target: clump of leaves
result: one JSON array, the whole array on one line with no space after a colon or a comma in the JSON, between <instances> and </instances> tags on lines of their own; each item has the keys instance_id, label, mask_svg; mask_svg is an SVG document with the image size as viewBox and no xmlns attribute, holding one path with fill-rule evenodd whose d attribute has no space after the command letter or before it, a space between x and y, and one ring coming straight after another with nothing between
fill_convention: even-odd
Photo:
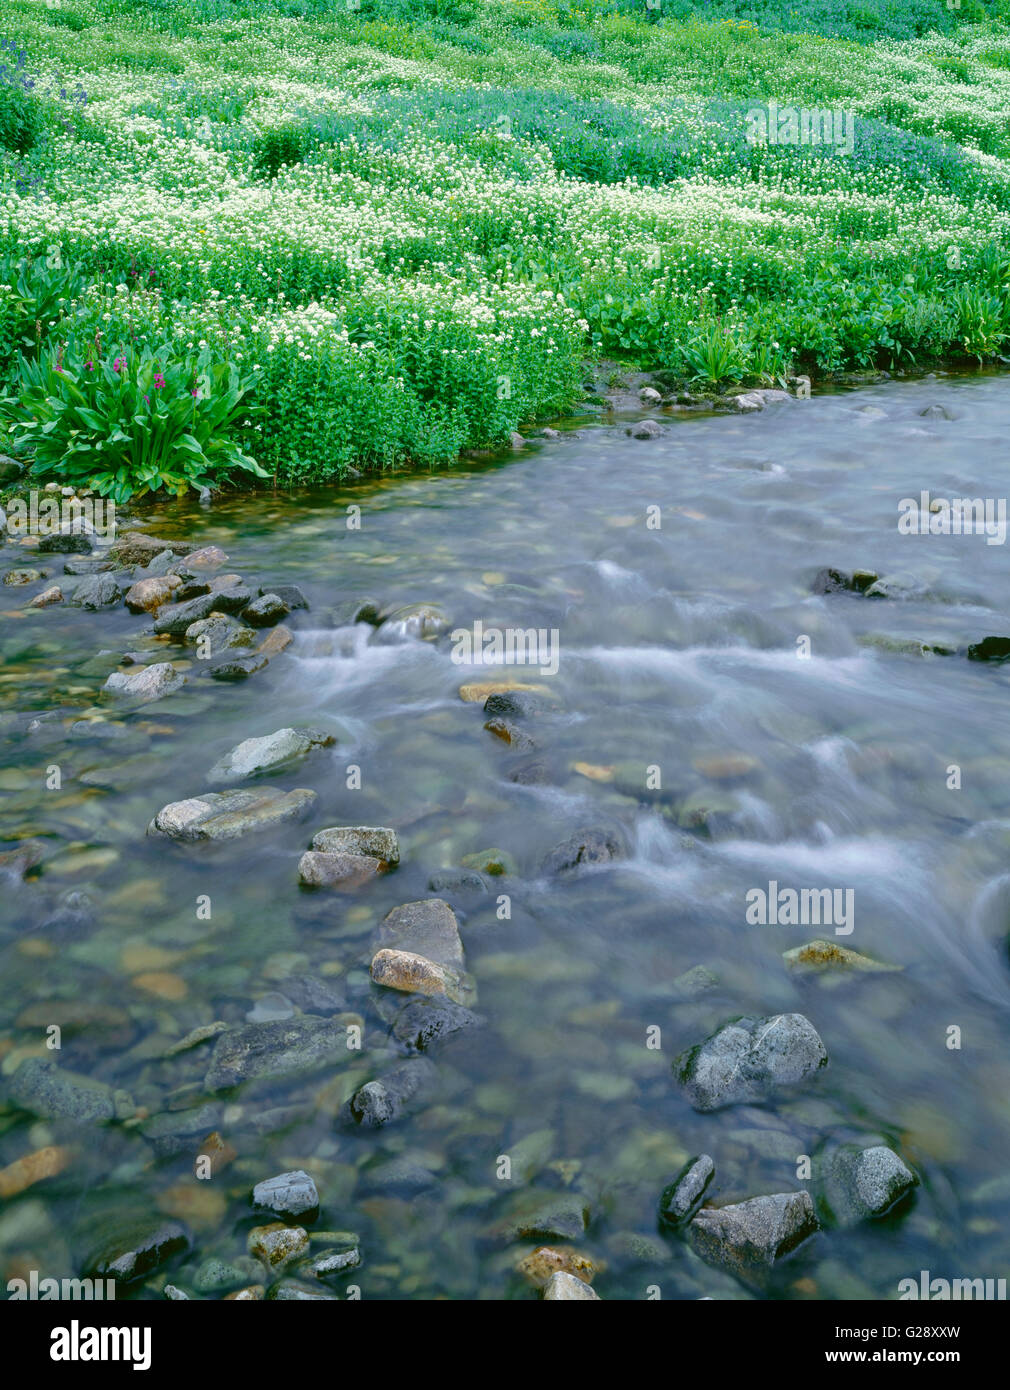
<instances>
[{"instance_id":1,"label":"clump of leaves","mask_svg":"<svg viewBox=\"0 0 1010 1390\"><path fill-rule=\"evenodd\" d=\"M35 360L20 356L13 391L0 399L0 418L12 425L16 449L33 454L30 475L89 487L121 504L132 497L163 490L182 496L189 490L222 485L234 471L267 477L255 460L241 451L235 437L254 409L244 402L254 383L229 361L214 362L206 348L196 358L176 356L170 345L131 356L125 348L112 349L100 356L98 345L81 349L47 345Z\"/></svg>"}]
</instances>

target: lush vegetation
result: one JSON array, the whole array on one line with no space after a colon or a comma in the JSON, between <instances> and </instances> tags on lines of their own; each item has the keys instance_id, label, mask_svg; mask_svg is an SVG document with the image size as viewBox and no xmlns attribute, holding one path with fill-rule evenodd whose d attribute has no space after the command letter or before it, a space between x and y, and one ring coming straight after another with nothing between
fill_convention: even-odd
<instances>
[{"instance_id":1,"label":"lush vegetation","mask_svg":"<svg viewBox=\"0 0 1010 1390\"><path fill-rule=\"evenodd\" d=\"M713 385L777 381L792 372L914 364L942 355L998 357L1010 336L1010 0L661 0L505 0L493 6L467 0L151 0L8 0L0 36L0 238L0 417L40 469L111 492L205 485L244 473L316 479L403 460L452 460L461 448L499 442L525 421L564 410L579 393L585 357L604 356ZM770 103L827 110L852 133L848 145L755 142L752 117Z\"/></svg>"}]
</instances>

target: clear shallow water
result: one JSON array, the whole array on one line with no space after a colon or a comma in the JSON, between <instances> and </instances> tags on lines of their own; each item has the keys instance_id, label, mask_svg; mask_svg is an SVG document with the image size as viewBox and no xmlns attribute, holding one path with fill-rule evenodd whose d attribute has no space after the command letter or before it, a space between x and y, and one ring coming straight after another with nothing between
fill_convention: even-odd
<instances>
[{"instance_id":1,"label":"clear shallow water","mask_svg":"<svg viewBox=\"0 0 1010 1390\"><path fill-rule=\"evenodd\" d=\"M899 650L908 639L957 647L1010 630L1007 550L978 536L899 536L898 500L911 495L1005 497L1008 383L986 376L876 387L772 408L758 417L671 420L664 440L631 441L621 425L596 426L511 460L312 493L159 508L149 520L155 533L221 545L249 583L297 582L312 606L290 618L295 644L241 687L194 678L180 696L127 713L98 695L105 673L88 674L95 652L142 649L144 621L125 612L17 611L34 589L4 589L0 711L41 718L7 722L0 757L3 849L30 835L47 846L38 878L4 892L0 1041L5 1069L40 1041L37 1005L73 998L127 1013L65 1035L61 1065L122 1087L151 1115L200 1105L210 1044L164 1063L170 1042L213 1018L236 1023L291 970L323 974L365 1022L365 1049L339 1068L229 1094L212 1122L238 1154L210 1183L193 1179L196 1144L163 1158L131 1123L88 1132L0 1113L0 1166L51 1141L76 1147L63 1173L0 1206L0 1262L5 1280L25 1268L73 1274L88 1252L92 1226L152 1208L187 1221L194 1245L168 1276L185 1287L203 1258L244 1252L252 1183L290 1167L310 1168L322 1193L321 1227L359 1232L364 1264L352 1277L366 1298L532 1297L513 1269L522 1248L493 1231L528 1193L585 1200L592 1220L576 1245L607 1266L595 1281L602 1298L753 1296L656 1229L657 1198L688 1156L712 1154L718 1203L798 1188L797 1160L846 1139L891 1143L922 1179L913 1201L880 1222L819 1233L779 1268L767 1291L774 1298L895 1298L902 1277L1008 1277L1008 902L1010 891L1010 669ZM453 897L486 1025L438 1051L436 1091L408 1118L378 1131L348 1132L334 1117L349 1092L396 1061L367 971L374 927L392 906L426 896L429 876L488 846L510 853L519 871L484 897ZM206 790L206 770L236 742L294 723L328 727L339 743L266 780L319 794L310 820L203 854L151 841L144 829L161 805ZM438 603L452 624L558 629L558 675L505 672L548 685L561 709L524 724L540 747L520 753L485 731L482 707L459 699L460 684L503 674L453 663L450 641L397 640L343 621L350 603ZM672 1059L733 1016L802 1011L822 1035L831 1063L806 1089L768 1105L695 1114L672 1079ZM833 932L822 926L747 925L746 892L769 883L854 890L855 929L837 942L901 968L889 974L796 975L781 953ZM300 891L296 863L315 829L338 824L391 825L401 836L401 868L351 896ZM616 831L629 848L623 861L558 879L540 872L549 848L590 825ZM810 579L824 565L912 576L922 594L898 601L810 593ZM40 927L69 890L89 897L95 921L76 935ZM719 982L693 999L674 981L700 964ZM395 1158L432 1175L418 1192L382 1167ZM509 780L532 761L543 765L537 784ZM39 562L8 545L2 568ZM499 1155L514 1156L512 1182L495 1177ZM496 892L510 894L511 920L497 918ZM171 975L154 996L136 976ZM51 764L63 770L62 790L44 790ZM346 529L348 504L361 506L361 530ZM212 920L196 919L199 895L211 895ZM347 789L348 765L361 767L361 789ZM646 788L646 768L659 766L662 788ZM98 707L107 722L71 728ZM954 419L921 416L939 403Z\"/></svg>"}]
</instances>

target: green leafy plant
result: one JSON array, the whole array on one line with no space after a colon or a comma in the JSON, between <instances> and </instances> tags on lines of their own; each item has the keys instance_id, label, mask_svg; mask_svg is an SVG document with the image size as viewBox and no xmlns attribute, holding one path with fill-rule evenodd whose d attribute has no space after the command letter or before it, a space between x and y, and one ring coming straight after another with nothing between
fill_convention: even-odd
<instances>
[{"instance_id":1,"label":"green leafy plant","mask_svg":"<svg viewBox=\"0 0 1010 1390\"><path fill-rule=\"evenodd\" d=\"M214 362L206 348L195 359L174 357L169 345L158 351L145 350L133 360L122 347L100 356L97 344L87 353L48 345L35 360L21 356L13 393L0 399L0 417L11 424L17 449L33 454L30 471L35 478L55 478L72 485L86 485L120 503L134 496L163 490L182 495L189 489L221 485L234 470L265 478L266 472L237 446L234 436L251 412L243 402L253 383L228 361Z\"/></svg>"}]
</instances>

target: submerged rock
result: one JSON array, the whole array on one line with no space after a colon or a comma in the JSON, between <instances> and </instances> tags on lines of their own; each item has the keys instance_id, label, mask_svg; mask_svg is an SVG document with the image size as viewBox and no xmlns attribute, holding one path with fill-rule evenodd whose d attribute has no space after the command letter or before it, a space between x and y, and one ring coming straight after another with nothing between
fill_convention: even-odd
<instances>
[{"instance_id":1,"label":"submerged rock","mask_svg":"<svg viewBox=\"0 0 1010 1390\"><path fill-rule=\"evenodd\" d=\"M563 1271L558 1271L550 1277L544 1289L543 1301L599 1301L599 1296L589 1285L573 1275Z\"/></svg>"},{"instance_id":2,"label":"submerged rock","mask_svg":"<svg viewBox=\"0 0 1010 1390\"><path fill-rule=\"evenodd\" d=\"M270 1210L281 1216L299 1216L318 1211L319 1197L315 1183L310 1175L302 1170L293 1170L258 1183L253 1190L253 1204L256 1208Z\"/></svg>"},{"instance_id":3,"label":"submerged rock","mask_svg":"<svg viewBox=\"0 0 1010 1390\"><path fill-rule=\"evenodd\" d=\"M415 1051L422 1051L459 1033L483 1025L483 1019L465 1007L436 996L411 1001L397 1014L392 1027L392 1035L405 1046Z\"/></svg>"},{"instance_id":4,"label":"submerged rock","mask_svg":"<svg viewBox=\"0 0 1010 1390\"><path fill-rule=\"evenodd\" d=\"M782 952L784 961L794 969L817 971L835 970L839 971L882 972L900 971L902 967L883 963L830 941L815 940L805 945Z\"/></svg>"},{"instance_id":5,"label":"submerged rock","mask_svg":"<svg viewBox=\"0 0 1010 1390\"><path fill-rule=\"evenodd\" d=\"M248 1024L229 1030L217 1039L204 1084L208 1091L223 1090L254 1078L286 1076L347 1060L347 1029L332 1020L305 1015L283 1020Z\"/></svg>"},{"instance_id":6,"label":"submerged rock","mask_svg":"<svg viewBox=\"0 0 1010 1390\"><path fill-rule=\"evenodd\" d=\"M212 767L207 775L210 782L225 782L250 777L262 772L270 771L303 757L314 748L332 745L335 741L333 736L323 731L285 727L265 736L246 739L235 747Z\"/></svg>"},{"instance_id":7,"label":"submerged rock","mask_svg":"<svg viewBox=\"0 0 1010 1390\"><path fill-rule=\"evenodd\" d=\"M377 939L380 946L421 956L440 965L460 970L464 967L464 952L455 915L448 903L438 897L404 904L393 909L384 919L378 928Z\"/></svg>"},{"instance_id":8,"label":"submerged rock","mask_svg":"<svg viewBox=\"0 0 1010 1390\"><path fill-rule=\"evenodd\" d=\"M178 541L170 541L134 531L125 533L119 536L109 552L109 557L124 567L145 566L157 556L169 549L177 556L187 556L195 547L190 543Z\"/></svg>"},{"instance_id":9,"label":"submerged rock","mask_svg":"<svg viewBox=\"0 0 1010 1390\"><path fill-rule=\"evenodd\" d=\"M846 592L865 593L876 581L879 576L869 571L858 570L850 573L832 568L826 568L818 571L811 584L811 591L815 594L828 594L836 592Z\"/></svg>"},{"instance_id":10,"label":"submerged rock","mask_svg":"<svg viewBox=\"0 0 1010 1390\"><path fill-rule=\"evenodd\" d=\"M179 1222L152 1217L148 1220L141 1219L104 1237L84 1262L87 1275L114 1279L118 1282L129 1283L151 1274L173 1257L189 1248L190 1238L186 1228Z\"/></svg>"},{"instance_id":11,"label":"submerged rock","mask_svg":"<svg viewBox=\"0 0 1010 1390\"><path fill-rule=\"evenodd\" d=\"M348 1114L355 1122L368 1128L378 1128L397 1119L435 1082L436 1070L433 1063L423 1058L415 1058L394 1067L380 1078L364 1085L352 1096L348 1106Z\"/></svg>"},{"instance_id":12,"label":"submerged rock","mask_svg":"<svg viewBox=\"0 0 1010 1390\"><path fill-rule=\"evenodd\" d=\"M848 1145L835 1152L828 1161L823 1187L823 1200L834 1221L841 1226L851 1226L862 1220L881 1217L918 1184L918 1178L889 1147L879 1145L863 1149L855 1145Z\"/></svg>"},{"instance_id":13,"label":"submerged rock","mask_svg":"<svg viewBox=\"0 0 1010 1390\"><path fill-rule=\"evenodd\" d=\"M607 830L589 829L569 838L553 848L543 862L542 868L545 873L559 873L586 866L610 862L624 857L625 847L617 835Z\"/></svg>"},{"instance_id":14,"label":"submerged rock","mask_svg":"<svg viewBox=\"0 0 1010 1390\"><path fill-rule=\"evenodd\" d=\"M721 1208L702 1208L688 1228L689 1239L696 1252L709 1263L728 1270L747 1282L760 1285L776 1262L796 1248L819 1228L810 1195L805 1191L762 1196Z\"/></svg>"},{"instance_id":15,"label":"submerged rock","mask_svg":"<svg viewBox=\"0 0 1010 1390\"><path fill-rule=\"evenodd\" d=\"M379 624L383 637L395 639L410 638L432 641L449 628L450 623L443 611L437 605L420 603L405 606L381 615Z\"/></svg>"},{"instance_id":16,"label":"submerged rock","mask_svg":"<svg viewBox=\"0 0 1010 1390\"><path fill-rule=\"evenodd\" d=\"M662 1193L659 1209L661 1220L672 1225L680 1225L691 1219L700 1206L706 1189L715 1173L715 1163L709 1155L703 1154L684 1165L677 1177Z\"/></svg>"},{"instance_id":17,"label":"submerged rock","mask_svg":"<svg viewBox=\"0 0 1010 1390\"><path fill-rule=\"evenodd\" d=\"M316 802L316 793L305 788L286 792L269 786L259 790L232 790L205 793L201 796L170 804L162 808L151 823L148 833L164 835L181 842L228 841L252 832L267 829L290 820L303 818Z\"/></svg>"},{"instance_id":18,"label":"submerged rock","mask_svg":"<svg viewBox=\"0 0 1010 1390\"><path fill-rule=\"evenodd\" d=\"M782 1089L798 1085L827 1064L828 1054L817 1032L803 1015L794 1013L765 1017L745 1017L727 1024L704 1042L678 1057L673 1068L695 1110L706 1112L737 1103L753 1103L768 1099Z\"/></svg>"},{"instance_id":19,"label":"submerged rock","mask_svg":"<svg viewBox=\"0 0 1010 1390\"><path fill-rule=\"evenodd\" d=\"M59 1067L52 1060L31 1056L21 1062L15 1071L7 1088L8 1100L19 1108L48 1119L73 1121L80 1124L104 1123L115 1119L121 1106L113 1089L104 1083Z\"/></svg>"},{"instance_id":20,"label":"submerged rock","mask_svg":"<svg viewBox=\"0 0 1010 1390\"><path fill-rule=\"evenodd\" d=\"M542 1192L531 1192L523 1195L506 1217L492 1228L491 1235L509 1240L530 1239L538 1240L577 1239L583 1235L589 1224L590 1214L586 1199L575 1194L561 1193L546 1195Z\"/></svg>"}]
</instances>

